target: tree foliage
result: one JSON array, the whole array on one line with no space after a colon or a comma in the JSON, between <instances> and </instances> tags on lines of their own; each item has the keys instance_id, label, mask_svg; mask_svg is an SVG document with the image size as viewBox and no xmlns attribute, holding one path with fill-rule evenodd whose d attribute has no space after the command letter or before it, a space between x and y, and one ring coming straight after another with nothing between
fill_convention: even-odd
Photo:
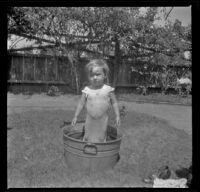
<instances>
[{"instance_id":1,"label":"tree foliage","mask_svg":"<svg viewBox=\"0 0 200 192\"><path fill-rule=\"evenodd\" d=\"M63 54L70 54L78 58L83 51L104 57L115 57L116 61L115 66L117 68L123 58L138 59L164 65L176 63L183 63L186 61L182 54L187 50L191 52L191 26L183 27L180 21L176 20L174 23L166 22L164 26L156 26L155 21L161 19L157 16L159 11L157 7L148 7L145 14L140 14L140 7L11 7L8 11L8 33L17 35L31 39L37 40L37 42L42 48L46 48L43 44L44 42L50 44L53 49L58 50Z\"/></svg>"},{"instance_id":2,"label":"tree foliage","mask_svg":"<svg viewBox=\"0 0 200 192\"><path fill-rule=\"evenodd\" d=\"M154 23L158 12L158 8L151 7L147 9L146 15L140 15L139 8L117 7L67 7L16 7L14 8L10 8L8 12L8 33L24 36L38 40L38 42L49 42L61 47L64 46L75 45L75 44L84 49L92 47L93 49L102 51L105 47L109 50L114 48L115 39L117 38L120 43L120 48L124 56L139 56L137 55L160 53L170 56L186 50L191 50L191 31L190 27L186 28L182 26L180 21L176 20L175 23L170 23L163 27L156 27ZM93 44L97 44L97 46L90 46Z\"/></svg>"}]
</instances>

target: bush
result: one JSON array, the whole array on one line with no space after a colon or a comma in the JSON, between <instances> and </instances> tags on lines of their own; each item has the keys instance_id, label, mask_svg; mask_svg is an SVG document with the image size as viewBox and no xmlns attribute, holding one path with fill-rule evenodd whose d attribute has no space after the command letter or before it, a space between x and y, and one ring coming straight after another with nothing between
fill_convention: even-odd
<instances>
[{"instance_id":1,"label":"bush","mask_svg":"<svg viewBox=\"0 0 200 192\"><path fill-rule=\"evenodd\" d=\"M177 90L179 95L182 96L189 96L190 92L191 94L192 85L190 84L178 84L176 88L176 90Z\"/></svg>"},{"instance_id":2,"label":"bush","mask_svg":"<svg viewBox=\"0 0 200 192\"><path fill-rule=\"evenodd\" d=\"M139 86L137 89L137 91L138 93L143 95L147 95L147 87L145 86Z\"/></svg>"},{"instance_id":3,"label":"bush","mask_svg":"<svg viewBox=\"0 0 200 192\"><path fill-rule=\"evenodd\" d=\"M51 86L48 91L47 94L49 96L56 96L60 95L60 91L59 91L58 87L54 86Z\"/></svg>"}]
</instances>

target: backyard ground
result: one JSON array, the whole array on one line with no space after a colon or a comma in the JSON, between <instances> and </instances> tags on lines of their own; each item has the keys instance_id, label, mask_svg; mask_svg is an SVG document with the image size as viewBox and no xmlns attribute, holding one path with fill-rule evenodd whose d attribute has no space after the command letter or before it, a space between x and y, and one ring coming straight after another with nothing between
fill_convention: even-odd
<instances>
[{"instance_id":1,"label":"backyard ground","mask_svg":"<svg viewBox=\"0 0 200 192\"><path fill-rule=\"evenodd\" d=\"M126 115L122 120L121 130L123 135L120 151L120 159L114 169L90 175L82 175L71 171L64 162L63 152L62 131L60 127L65 120L71 120L73 116L79 97L72 95L63 95L55 97L46 96L45 94L36 95L16 95L8 93L7 98L7 115L8 119L7 123L8 127L7 136L7 158L8 188L23 187L152 187L148 184L145 184L142 180L159 169L162 165L168 165L170 169L175 170L181 167L189 167L192 160L192 110L191 106L175 105L144 103L138 103L133 101L133 96L118 96L120 106L124 105L126 109ZM112 110L111 112L110 125L114 120ZM82 112L79 119L84 119L84 112Z\"/></svg>"}]
</instances>

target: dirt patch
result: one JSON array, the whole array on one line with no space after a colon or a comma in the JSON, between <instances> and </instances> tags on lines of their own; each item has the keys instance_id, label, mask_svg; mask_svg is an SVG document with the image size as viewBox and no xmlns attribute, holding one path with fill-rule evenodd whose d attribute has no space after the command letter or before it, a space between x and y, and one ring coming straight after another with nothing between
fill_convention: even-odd
<instances>
[{"instance_id":1,"label":"dirt patch","mask_svg":"<svg viewBox=\"0 0 200 192\"><path fill-rule=\"evenodd\" d=\"M123 137L121 145L120 154L121 158L113 170L107 171L93 175L87 175L75 174L64 164L62 134L62 130L59 128L65 119L71 121L74 111L56 110L41 110L39 111L28 111L24 113L14 113L8 115L8 125L11 129L8 130L8 187L126 187L130 186L135 187L143 187L146 185L142 182L142 178L155 171L162 165L168 165L171 169L175 169L181 166L188 167L191 162L192 154L192 143L191 136L185 132L169 125L167 121L145 114L133 112L129 112L126 117L122 120L122 129ZM110 124L114 124L114 116L111 112ZM84 112L82 112L79 119L84 119Z\"/></svg>"}]
</instances>

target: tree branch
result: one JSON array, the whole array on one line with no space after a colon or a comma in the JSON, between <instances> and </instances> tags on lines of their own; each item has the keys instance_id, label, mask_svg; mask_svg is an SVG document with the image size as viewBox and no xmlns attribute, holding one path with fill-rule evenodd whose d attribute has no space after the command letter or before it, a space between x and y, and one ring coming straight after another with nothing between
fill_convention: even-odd
<instances>
[{"instance_id":1,"label":"tree branch","mask_svg":"<svg viewBox=\"0 0 200 192\"><path fill-rule=\"evenodd\" d=\"M43 38L37 37L30 35L28 35L23 33L17 34L19 33L13 33L11 34L15 35L27 38L27 39L31 39L47 43L54 44L57 46L58 43L54 41L45 39ZM81 45L86 45L90 43L91 44L96 44L102 42L98 40L94 40L90 42L88 41L83 41L85 42L81 41L78 41L73 43L69 42L71 43L60 43L60 45L67 46L69 46L78 45L76 44Z\"/></svg>"},{"instance_id":2,"label":"tree branch","mask_svg":"<svg viewBox=\"0 0 200 192\"><path fill-rule=\"evenodd\" d=\"M20 51L26 51L36 49L43 49L50 48L54 48L57 46L53 45L47 45L45 46L34 46L26 47L15 49L10 49L8 50L10 53Z\"/></svg>"},{"instance_id":3,"label":"tree branch","mask_svg":"<svg viewBox=\"0 0 200 192\"><path fill-rule=\"evenodd\" d=\"M83 51L94 54L98 54L102 56L105 56L110 58L114 58L114 56L106 54L101 53L97 51L93 51L86 48L82 48L81 51Z\"/></svg>"},{"instance_id":4,"label":"tree branch","mask_svg":"<svg viewBox=\"0 0 200 192\"><path fill-rule=\"evenodd\" d=\"M23 38L21 39L19 39L14 42L10 47L9 49L11 50L17 43L25 39Z\"/></svg>"},{"instance_id":5,"label":"tree branch","mask_svg":"<svg viewBox=\"0 0 200 192\"><path fill-rule=\"evenodd\" d=\"M10 34L19 36L24 37L31 40L36 40L41 41L47 43L55 44L57 42L49 40L42 38L30 35L29 35L22 33L12 33Z\"/></svg>"},{"instance_id":6,"label":"tree branch","mask_svg":"<svg viewBox=\"0 0 200 192\"><path fill-rule=\"evenodd\" d=\"M159 50L157 49L144 46L135 42L133 42L135 47L138 48L140 48L150 51L157 53L159 53L169 56L175 56L173 55L179 51L170 52Z\"/></svg>"}]
</instances>

